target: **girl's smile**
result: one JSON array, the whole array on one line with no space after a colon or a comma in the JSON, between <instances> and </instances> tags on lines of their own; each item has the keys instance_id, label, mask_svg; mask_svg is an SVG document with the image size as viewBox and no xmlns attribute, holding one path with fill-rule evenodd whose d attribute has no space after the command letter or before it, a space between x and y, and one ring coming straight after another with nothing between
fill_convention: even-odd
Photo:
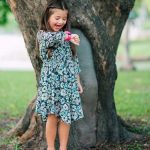
<instances>
[{"instance_id":1,"label":"girl's smile","mask_svg":"<svg viewBox=\"0 0 150 150\"><path fill-rule=\"evenodd\" d=\"M66 23L67 22L68 12L67 10L55 9L51 10L53 11L53 14L49 17L48 22L51 30L55 32L56 32L62 29Z\"/></svg>"}]
</instances>

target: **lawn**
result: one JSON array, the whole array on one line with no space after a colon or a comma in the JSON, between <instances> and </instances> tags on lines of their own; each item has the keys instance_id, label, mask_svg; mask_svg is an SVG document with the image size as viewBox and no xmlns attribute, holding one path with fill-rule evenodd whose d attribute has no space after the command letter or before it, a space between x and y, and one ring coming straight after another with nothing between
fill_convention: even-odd
<instances>
[{"instance_id":1,"label":"lawn","mask_svg":"<svg viewBox=\"0 0 150 150\"><path fill-rule=\"evenodd\" d=\"M18 117L22 115L24 113L27 106L33 97L36 93L36 84L34 74L33 72L24 72L12 71L2 72L1 70L0 75L0 115L1 113L0 118L5 118L6 113L7 114L11 117Z\"/></svg>"},{"instance_id":2,"label":"lawn","mask_svg":"<svg viewBox=\"0 0 150 150\"><path fill-rule=\"evenodd\" d=\"M149 79L150 75L150 71L131 71L129 72L118 72L118 78L116 82L114 94L118 114L129 123L133 125L136 123L136 129L134 126L131 131L135 131L138 133L142 133L148 135L150 135L150 96L150 81ZM4 134L10 129L15 126L18 121L18 119L22 116L26 109L31 99L35 96L36 92L36 83L34 73L30 71L29 72L17 71L1 71L0 74L0 130L0 134ZM6 139L1 136L0 139L0 148L4 149L8 146L13 147L17 150L20 150L17 139L15 138L10 139ZM130 149L130 150L135 149L142 150L145 144L145 141L142 140L141 142L136 142L134 143L116 146L116 150L121 149L119 150ZM112 149L111 145L108 149ZM146 146L149 147L149 144ZM147 139L146 143L147 145Z\"/></svg>"},{"instance_id":3,"label":"lawn","mask_svg":"<svg viewBox=\"0 0 150 150\"><path fill-rule=\"evenodd\" d=\"M118 114L127 119L139 119L143 121L149 122L150 112L150 71L133 71L129 72L118 72L118 78L116 82L114 95L115 97L117 110ZM29 71L30 72L9 71L3 72L1 70L0 75L0 115L1 113L0 118L5 118L6 113L7 115L11 117L18 117L22 115L24 113L27 106L36 93L36 83L34 73Z\"/></svg>"},{"instance_id":4,"label":"lawn","mask_svg":"<svg viewBox=\"0 0 150 150\"><path fill-rule=\"evenodd\" d=\"M150 123L150 71L135 71L133 72L119 72L118 74L118 78L116 82L115 91L115 97L117 110L119 115L120 115L124 118L129 119L139 119Z\"/></svg>"}]
</instances>

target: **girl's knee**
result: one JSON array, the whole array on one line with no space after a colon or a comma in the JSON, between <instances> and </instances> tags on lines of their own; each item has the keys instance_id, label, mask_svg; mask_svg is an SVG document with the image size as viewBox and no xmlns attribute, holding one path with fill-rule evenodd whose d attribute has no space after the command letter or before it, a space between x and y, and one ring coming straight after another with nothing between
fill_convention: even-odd
<instances>
[{"instance_id":1,"label":"girl's knee","mask_svg":"<svg viewBox=\"0 0 150 150\"><path fill-rule=\"evenodd\" d=\"M58 121L58 117L56 115L52 114L48 114L47 120L53 120Z\"/></svg>"}]
</instances>

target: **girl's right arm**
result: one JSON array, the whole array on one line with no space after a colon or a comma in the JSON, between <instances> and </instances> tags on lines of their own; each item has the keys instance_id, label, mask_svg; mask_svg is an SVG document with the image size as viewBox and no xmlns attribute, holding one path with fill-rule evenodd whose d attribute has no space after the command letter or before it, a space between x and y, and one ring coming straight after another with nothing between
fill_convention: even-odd
<instances>
[{"instance_id":1,"label":"girl's right arm","mask_svg":"<svg viewBox=\"0 0 150 150\"><path fill-rule=\"evenodd\" d=\"M56 44L62 43L67 39L68 39L68 34L66 34L66 33L62 31L56 32L46 32L42 30L40 30L39 32L38 30L37 36L39 43L40 41L44 41L46 42L46 46L47 48L52 47ZM70 38L69 41L76 45L79 45L80 40L78 35L76 34L71 34L70 36L69 34Z\"/></svg>"},{"instance_id":2,"label":"girl's right arm","mask_svg":"<svg viewBox=\"0 0 150 150\"><path fill-rule=\"evenodd\" d=\"M38 41L40 42L41 41L45 41L45 44L46 48L52 47L57 44L62 43L64 42L66 34L62 31L58 32L46 32L42 30L39 30L37 34Z\"/></svg>"}]
</instances>

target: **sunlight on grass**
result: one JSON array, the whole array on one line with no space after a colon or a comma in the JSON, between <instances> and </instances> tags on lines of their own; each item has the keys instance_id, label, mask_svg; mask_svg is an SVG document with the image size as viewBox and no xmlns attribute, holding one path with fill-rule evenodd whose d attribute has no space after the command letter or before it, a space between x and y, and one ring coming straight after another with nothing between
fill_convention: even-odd
<instances>
[{"instance_id":1,"label":"sunlight on grass","mask_svg":"<svg viewBox=\"0 0 150 150\"><path fill-rule=\"evenodd\" d=\"M33 97L36 93L36 84L34 74L33 72L16 72L11 71L9 72L0 72L0 86L1 84L0 93L0 113L4 115L1 115L0 118L5 116L8 112L11 117L21 116L25 110L27 106Z\"/></svg>"},{"instance_id":2,"label":"sunlight on grass","mask_svg":"<svg viewBox=\"0 0 150 150\"><path fill-rule=\"evenodd\" d=\"M115 97L117 110L119 114L125 118L136 119L140 119L143 121L149 121L150 113L150 82L149 78L150 76L150 72L148 71L141 71L137 72L119 72L118 74L118 78L116 82L115 91Z\"/></svg>"},{"instance_id":3,"label":"sunlight on grass","mask_svg":"<svg viewBox=\"0 0 150 150\"><path fill-rule=\"evenodd\" d=\"M116 82L114 96L115 94L116 105L118 114L122 116L124 118L136 119L140 119L143 121L149 121L150 113L150 81L149 79L150 75L150 71L138 71L134 72L119 72L118 74L118 78ZM5 118L7 114L10 117L20 117L25 111L29 103L36 94L36 83L35 79L34 74L33 72L20 72L16 71L10 72L6 71L8 72L0 72L0 86L1 84L0 93L0 118Z\"/></svg>"}]
</instances>

